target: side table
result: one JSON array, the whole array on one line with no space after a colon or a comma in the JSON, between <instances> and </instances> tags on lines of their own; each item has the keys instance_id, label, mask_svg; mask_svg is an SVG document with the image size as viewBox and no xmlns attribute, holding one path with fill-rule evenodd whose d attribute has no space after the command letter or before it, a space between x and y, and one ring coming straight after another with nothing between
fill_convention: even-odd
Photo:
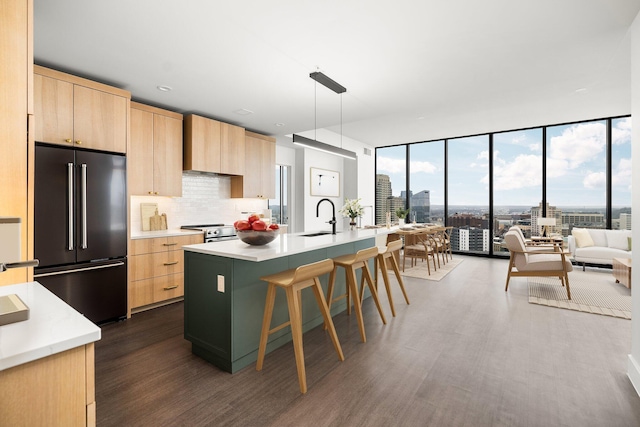
<instances>
[{"instance_id":1,"label":"side table","mask_svg":"<svg viewBox=\"0 0 640 427\"><path fill-rule=\"evenodd\" d=\"M613 266L613 275L616 280L616 283L621 283L630 289L631 289L632 260L628 258L613 258L612 262Z\"/></svg>"}]
</instances>

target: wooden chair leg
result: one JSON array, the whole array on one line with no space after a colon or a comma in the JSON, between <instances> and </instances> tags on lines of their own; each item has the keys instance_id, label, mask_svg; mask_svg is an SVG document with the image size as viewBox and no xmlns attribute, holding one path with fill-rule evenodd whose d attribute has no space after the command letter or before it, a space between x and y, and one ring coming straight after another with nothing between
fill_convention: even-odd
<instances>
[{"instance_id":1,"label":"wooden chair leg","mask_svg":"<svg viewBox=\"0 0 640 427\"><path fill-rule=\"evenodd\" d=\"M272 283L268 284L263 321L258 352L258 356L256 366L256 370L259 371L262 369L266 351L266 347L268 339L272 314L273 311L276 293L276 287Z\"/></svg>"},{"instance_id":2,"label":"wooden chair leg","mask_svg":"<svg viewBox=\"0 0 640 427\"><path fill-rule=\"evenodd\" d=\"M367 260L363 264L363 275L366 275L366 280L369 286L371 293L371 295L376 305L383 323L386 324L386 318L383 311L378 298L377 292L373 284L372 278L368 267Z\"/></svg>"},{"instance_id":3,"label":"wooden chair leg","mask_svg":"<svg viewBox=\"0 0 640 427\"><path fill-rule=\"evenodd\" d=\"M362 342L366 342L366 336L364 328L363 317L360 303L358 298L354 298L354 308L355 310ZM347 281L347 285L353 294L353 295L357 295L357 280L354 268L346 268Z\"/></svg>"},{"instance_id":4,"label":"wooden chair leg","mask_svg":"<svg viewBox=\"0 0 640 427\"><path fill-rule=\"evenodd\" d=\"M410 304L408 296L406 292L403 280L399 270L395 257L391 256L389 259L389 261L395 273L398 282L406 302L408 305Z\"/></svg>"},{"instance_id":5,"label":"wooden chair leg","mask_svg":"<svg viewBox=\"0 0 640 427\"><path fill-rule=\"evenodd\" d=\"M344 355L342 351L332 319L326 301L325 301L321 286L318 278L314 278L314 286L312 287L319 307L324 319L325 323L328 327L329 334L332 340L336 353L338 354L339 360L344 361Z\"/></svg>"},{"instance_id":6,"label":"wooden chair leg","mask_svg":"<svg viewBox=\"0 0 640 427\"><path fill-rule=\"evenodd\" d=\"M571 297L569 283L568 273L565 270L564 274L565 278L566 288L567 292L568 300L571 300Z\"/></svg>"},{"instance_id":7,"label":"wooden chair leg","mask_svg":"<svg viewBox=\"0 0 640 427\"><path fill-rule=\"evenodd\" d=\"M388 275L388 269L386 264L386 260L383 258L379 263L381 266L384 284L386 289L387 294L393 318L396 316L393 299L390 287Z\"/></svg>"},{"instance_id":8,"label":"wooden chair leg","mask_svg":"<svg viewBox=\"0 0 640 427\"><path fill-rule=\"evenodd\" d=\"M301 314L299 310L298 293L293 287L287 287L286 291L292 335L295 357L301 394L307 393L306 374L304 359L304 354L302 337Z\"/></svg>"},{"instance_id":9,"label":"wooden chair leg","mask_svg":"<svg viewBox=\"0 0 640 427\"><path fill-rule=\"evenodd\" d=\"M512 256L510 259L508 270L508 273L506 281L505 292L508 290L508 287L510 279L512 269L514 264L514 260Z\"/></svg>"}]
</instances>

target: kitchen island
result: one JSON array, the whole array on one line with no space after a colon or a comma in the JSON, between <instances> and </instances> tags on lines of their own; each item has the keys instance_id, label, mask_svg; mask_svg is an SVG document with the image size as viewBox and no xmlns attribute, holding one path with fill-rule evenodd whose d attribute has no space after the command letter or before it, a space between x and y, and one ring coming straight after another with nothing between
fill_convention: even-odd
<instances>
[{"instance_id":1,"label":"kitchen island","mask_svg":"<svg viewBox=\"0 0 640 427\"><path fill-rule=\"evenodd\" d=\"M185 262L185 338L192 343L192 352L224 370L233 373L256 361L267 289L267 284L259 278L306 264L355 252L375 245L386 244L386 235L393 230L381 229L365 229L308 237L302 234L281 234L272 242L263 246L251 246L239 240L235 240L184 246ZM312 293L302 292L303 332L320 325L323 321ZM285 295L278 293L271 323L275 325L289 320ZM292 340L289 328L285 328L271 335L267 348L268 352ZM345 292L344 272L340 271L336 279L335 296ZM332 316L347 309L344 299L332 305L331 310ZM325 293L328 283L328 275L320 278Z\"/></svg>"}]
</instances>

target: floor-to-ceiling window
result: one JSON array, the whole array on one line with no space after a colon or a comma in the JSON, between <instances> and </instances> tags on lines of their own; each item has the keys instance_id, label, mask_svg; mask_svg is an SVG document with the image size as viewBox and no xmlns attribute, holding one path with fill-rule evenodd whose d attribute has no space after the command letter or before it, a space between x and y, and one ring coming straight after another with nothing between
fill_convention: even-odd
<instances>
[{"instance_id":1,"label":"floor-to-ceiling window","mask_svg":"<svg viewBox=\"0 0 640 427\"><path fill-rule=\"evenodd\" d=\"M506 255L501 238L512 225L518 225L527 237L548 233L567 237L574 227L631 229L631 117L621 117L510 131L498 132L484 135L414 143L376 149L376 224L384 224L386 212L392 212L392 221L396 220L393 210L398 206L409 206L415 214L417 222L443 222L455 228L452 237L453 250L464 252ZM541 226L545 221L556 225Z\"/></svg>"},{"instance_id":2,"label":"floor-to-ceiling window","mask_svg":"<svg viewBox=\"0 0 640 427\"><path fill-rule=\"evenodd\" d=\"M531 237L531 210L539 204L542 197L542 128L498 133L493 135L493 218L492 237L494 254L509 256L509 252L503 244L503 237L510 227L516 225L521 228L526 237Z\"/></svg>"},{"instance_id":3,"label":"floor-to-ceiling window","mask_svg":"<svg viewBox=\"0 0 640 427\"><path fill-rule=\"evenodd\" d=\"M606 212L607 176L606 172L607 120L595 121L548 127L546 137L546 207L542 207L542 201L537 209L532 209L532 231L537 234L542 234L542 227L537 224L538 217L555 218L557 224L551 227L553 232L568 236L574 227L606 228Z\"/></svg>"},{"instance_id":4,"label":"floor-to-ceiling window","mask_svg":"<svg viewBox=\"0 0 640 427\"><path fill-rule=\"evenodd\" d=\"M406 180L407 176L406 167L407 147L403 145L378 149L376 153L376 191L375 220L376 224L386 224L386 219L387 213L389 213L391 222L397 222L396 210L400 209L404 209L406 205Z\"/></svg>"},{"instance_id":5,"label":"floor-to-ceiling window","mask_svg":"<svg viewBox=\"0 0 640 427\"><path fill-rule=\"evenodd\" d=\"M456 251L478 253L489 253L491 243L489 209L489 135L484 135L452 139L448 140L447 176L448 188L448 213L447 224L453 227L451 238L452 249Z\"/></svg>"},{"instance_id":6,"label":"floor-to-ceiling window","mask_svg":"<svg viewBox=\"0 0 640 427\"><path fill-rule=\"evenodd\" d=\"M275 199L268 199L268 205L272 212L272 222L280 224L289 224L289 187L290 189L289 180L289 166L275 165Z\"/></svg>"},{"instance_id":7,"label":"floor-to-ceiling window","mask_svg":"<svg viewBox=\"0 0 640 427\"><path fill-rule=\"evenodd\" d=\"M631 118L627 117L628 118L612 119L612 162L611 181L612 205L611 216L612 220L611 229L632 229L631 214L631 202L632 198L631 187Z\"/></svg>"},{"instance_id":8,"label":"floor-to-ceiling window","mask_svg":"<svg viewBox=\"0 0 640 427\"><path fill-rule=\"evenodd\" d=\"M409 145L409 151L410 197L409 201L410 211L409 220L419 223L434 223L444 225L444 141L433 141L433 142L413 144Z\"/></svg>"}]
</instances>

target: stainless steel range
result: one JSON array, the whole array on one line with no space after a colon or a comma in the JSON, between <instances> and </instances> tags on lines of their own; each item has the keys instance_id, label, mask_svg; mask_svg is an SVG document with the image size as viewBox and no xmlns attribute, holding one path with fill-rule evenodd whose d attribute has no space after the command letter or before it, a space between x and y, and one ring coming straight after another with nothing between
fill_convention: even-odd
<instances>
[{"instance_id":1,"label":"stainless steel range","mask_svg":"<svg viewBox=\"0 0 640 427\"><path fill-rule=\"evenodd\" d=\"M216 224L205 224L203 225L186 225L181 227L181 229L185 229L198 230L203 231L204 235L204 243L238 239L235 229L232 225Z\"/></svg>"}]
</instances>

